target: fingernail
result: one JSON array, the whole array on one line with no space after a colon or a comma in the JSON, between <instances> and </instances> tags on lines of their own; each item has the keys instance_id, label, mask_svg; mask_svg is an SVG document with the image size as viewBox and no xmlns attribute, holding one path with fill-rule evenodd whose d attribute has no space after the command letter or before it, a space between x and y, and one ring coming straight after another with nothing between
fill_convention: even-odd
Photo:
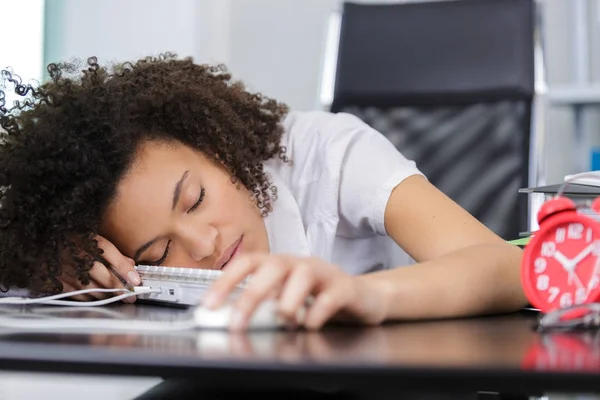
<instances>
[{"instance_id":1,"label":"fingernail","mask_svg":"<svg viewBox=\"0 0 600 400\"><path fill-rule=\"evenodd\" d=\"M136 271L129 271L127 275L129 282L133 285L138 285L141 281L141 279L139 275Z\"/></svg>"}]
</instances>

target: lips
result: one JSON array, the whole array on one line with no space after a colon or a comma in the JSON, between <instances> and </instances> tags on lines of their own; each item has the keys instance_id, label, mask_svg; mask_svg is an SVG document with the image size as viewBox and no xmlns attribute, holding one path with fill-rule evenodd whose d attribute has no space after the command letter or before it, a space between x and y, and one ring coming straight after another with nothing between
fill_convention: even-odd
<instances>
[{"instance_id":1,"label":"lips","mask_svg":"<svg viewBox=\"0 0 600 400\"><path fill-rule=\"evenodd\" d=\"M242 242L243 236L242 236L226 249L226 250L218 260L215 265L217 270L223 269L226 265L238 252Z\"/></svg>"}]
</instances>

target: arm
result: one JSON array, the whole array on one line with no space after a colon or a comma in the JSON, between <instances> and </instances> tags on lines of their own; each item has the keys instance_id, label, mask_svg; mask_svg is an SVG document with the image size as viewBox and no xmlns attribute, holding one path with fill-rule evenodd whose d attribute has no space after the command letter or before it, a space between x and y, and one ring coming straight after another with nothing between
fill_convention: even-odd
<instances>
[{"instance_id":1,"label":"arm","mask_svg":"<svg viewBox=\"0 0 600 400\"><path fill-rule=\"evenodd\" d=\"M415 265L364 275L358 278L379 286L386 298L386 319L405 319L454 317L501 312L515 311L528 304L520 283L520 267L522 250L505 242L421 176L414 176L406 179L394 189L385 210L385 225L389 235L419 263Z\"/></svg>"},{"instance_id":2,"label":"arm","mask_svg":"<svg viewBox=\"0 0 600 400\"><path fill-rule=\"evenodd\" d=\"M320 259L296 257L292 255L253 255L237 258L230 263L219 280L204 297L203 304L210 309L220 306L237 283L249 275L255 277L235 304L236 314L231 327L242 330L260 302L278 293L279 313L294 324L299 323L310 329L318 329L332 317L367 324L378 324L385 320L445 318L516 310L527 304L520 282L521 249L507 244L420 175L415 163L405 158L388 139L355 117L341 113L334 116L318 114L324 121L309 120L316 125L301 131L314 133L311 141L304 137L292 146L296 151L303 146L316 157L327 157L327 163L317 158L317 162L328 165L332 176L339 172L338 214L347 230L348 237L356 236L389 235L420 264L357 276L348 274L343 268ZM298 312L303 309L307 295L312 299L307 314L299 319Z\"/></svg>"}]
</instances>

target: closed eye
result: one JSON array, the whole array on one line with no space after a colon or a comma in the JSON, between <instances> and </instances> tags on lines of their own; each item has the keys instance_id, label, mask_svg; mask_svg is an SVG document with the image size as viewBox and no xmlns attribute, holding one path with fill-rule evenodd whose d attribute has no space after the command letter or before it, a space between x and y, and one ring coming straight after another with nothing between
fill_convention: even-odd
<instances>
[{"instance_id":1,"label":"closed eye","mask_svg":"<svg viewBox=\"0 0 600 400\"><path fill-rule=\"evenodd\" d=\"M201 191L199 197L197 201L187 212L188 213L190 213L196 210L197 208L202 202L204 198L205 194L205 190L202 186L201 188Z\"/></svg>"},{"instance_id":2,"label":"closed eye","mask_svg":"<svg viewBox=\"0 0 600 400\"><path fill-rule=\"evenodd\" d=\"M151 265L156 265L158 266L163 264L167 257L169 253L171 242L170 240L169 240L162 256L159 260L153 261L139 261L136 263L140 264Z\"/></svg>"}]
</instances>

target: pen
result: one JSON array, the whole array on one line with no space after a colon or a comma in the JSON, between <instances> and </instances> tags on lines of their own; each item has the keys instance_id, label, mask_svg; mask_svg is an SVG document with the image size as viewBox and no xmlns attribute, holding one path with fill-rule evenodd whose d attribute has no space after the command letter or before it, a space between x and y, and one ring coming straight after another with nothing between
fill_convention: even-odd
<instances>
[{"instance_id":1,"label":"pen","mask_svg":"<svg viewBox=\"0 0 600 400\"><path fill-rule=\"evenodd\" d=\"M134 287L126 280L122 277L113 265L107 262L105 264L109 271L113 273L118 280L123 284L125 288L132 292L134 291Z\"/></svg>"}]
</instances>

